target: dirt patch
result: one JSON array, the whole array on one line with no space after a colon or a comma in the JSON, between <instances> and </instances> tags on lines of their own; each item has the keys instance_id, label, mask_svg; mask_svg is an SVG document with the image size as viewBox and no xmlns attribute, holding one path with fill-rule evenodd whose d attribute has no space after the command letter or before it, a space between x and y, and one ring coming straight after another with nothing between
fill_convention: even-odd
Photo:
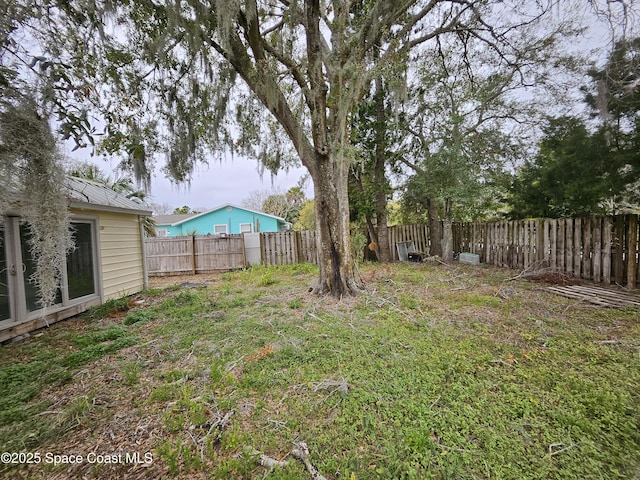
<instances>
[{"instance_id":1,"label":"dirt patch","mask_svg":"<svg viewBox=\"0 0 640 480\"><path fill-rule=\"evenodd\" d=\"M185 283L195 285L206 285L220 281L220 277L224 272L219 273L190 275L163 276L153 277L149 277L149 288L165 288L173 286L177 286Z\"/></svg>"}]
</instances>

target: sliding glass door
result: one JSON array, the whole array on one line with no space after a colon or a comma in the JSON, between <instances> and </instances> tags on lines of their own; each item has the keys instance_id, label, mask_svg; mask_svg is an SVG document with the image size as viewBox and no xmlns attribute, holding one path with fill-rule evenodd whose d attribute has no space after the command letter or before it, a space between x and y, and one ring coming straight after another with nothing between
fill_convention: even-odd
<instances>
[{"instance_id":1,"label":"sliding glass door","mask_svg":"<svg viewBox=\"0 0 640 480\"><path fill-rule=\"evenodd\" d=\"M11 302L9 284L9 263L7 259L7 253L5 229L4 223L0 223L0 322L9 321L11 320L12 316Z\"/></svg>"},{"instance_id":2,"label":"sliding glass door","mask_svg":"<svg viewBox=\"0 0 640 480\"><path fill-rule=\"evenodd\" d=\"M36 317L42 309L39 299L37 286L34 279L36 264L31 252L29 225L16 217L7 217L2 222L0 218L0 327L12 322L25 320ZM97 274L96 268L97 262L96 223L94 220L74 220L71 224L75 246L73 250L67 255L53 306L49 307L49 311L53 312L78 303L98 295Z\"/></svg>"}]
</instances>

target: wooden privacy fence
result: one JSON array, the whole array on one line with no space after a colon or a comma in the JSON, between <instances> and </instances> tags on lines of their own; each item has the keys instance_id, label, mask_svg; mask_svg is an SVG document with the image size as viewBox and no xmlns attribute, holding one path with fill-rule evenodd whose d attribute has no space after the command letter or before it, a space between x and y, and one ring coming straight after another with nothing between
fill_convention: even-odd
<instances>
[{"instance_id":1,"label":"wooden privacy fence","mask_svg":"<svg viewBox=\"0 0 640 480\"><path fill-rule=\"evenodd\" d=\"M388 227L388 235L391 257L393 261L399 261L396 245L401 242L413 241L416 251L423 252L429 252L430 239L428 225L415 224L413 225L400 225Z\"/></svg>"},{"instance_id":2,"label":"wooden privacy fence","mask_svg":"<svg viewBox=\"0 0 640 480\"><path fill-rule=\"evenodd\" d=\"M522 270L535 266L546 267L584 279L607 284L613 282L633 289L640 283L639 223L639 215L605 216L571 219L544 219L482 223L453 224L454 251L477 253L482 262L498 266Z\"/></svg>"},{"instance_id":3,"label":"wooden privacy fence","mask_svg":"<svg viewBox=\"0 0 640 480\"><path fill-rule=\"evenodd\" d=\"M246 265L244 243L241 235L232 235L228 236L187 236L164 238L145 238L145 251L147 266L147 273L151 276L189 274L203 273L241 268Z\"/></svg>"},{"instance_id":4,"label":"wooden privacy fence","mask_svg":"<svg viewBox=\"0 0 640 480\"><path fill-rule=\"evenodd\" d=\"M145 238L145 251L148 276L155 276L206 273L210 272L243 268L248 264L243 235L230 235L226 236L189 236L154 238ZM290 264L306 262L317 263L317 252L315 231L260 232L260 258L259 263L269 265Z\"/></svg>"},{"instance_id":5,"label":"wooden privacy fence","mask_svg":"<svg viewBox=\"0 0 640 480\"><path fill-rule=\"evenodd\" d=\"M269 265L273 265L303 263L317 263L317 256L316 235L315 231L287 231L283 232L267 232L261 233L260 240L262 264Z\"/></svg>"},{"instance_id":6,"label":"wooden privacy fence","mask_svg":"<svg viewBox=\"0 0 640 480\"><path fill-rule=\"evenodd\" d=\"M471 252L479 255L482 263L522 270L536 266L549 268L581 278L607 284L612 282L632 288L640 284L639 215L621 215L571 219L544 219L479 223L453 223L453 247L455 252ZM153 275L196 273L243 268L248 263L242 234L226 236L195 236L164 238L146 238L145 243L148 274ZM317 263L316 231L260 232L260 263L268 265L292 264L304 262ZM389 243L393 260L397 260L396 243L413 241L417 251L428 252L430 243L429 230L425 224L388 227Z\"/></svg>"}]
</instances>

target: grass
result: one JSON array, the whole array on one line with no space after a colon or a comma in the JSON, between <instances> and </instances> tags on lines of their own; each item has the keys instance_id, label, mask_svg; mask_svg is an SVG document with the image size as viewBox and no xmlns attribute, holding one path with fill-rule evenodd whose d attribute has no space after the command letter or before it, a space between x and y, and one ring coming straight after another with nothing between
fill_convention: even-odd
<instances>
[{"instance_id":1,"label":"grass","mask_svg":"<svg viewBox=\"0 0 640 480\"><path fill-rule=\"evenodd\" d=\"M127 302L55 326L28 340L0 347L0 448L4 451L51 451L84 455L95 450L152 453L154 462L144 468L131 464L81 465L73 474L93 478L112 478L129 474L142 478L309 478L302 464L290 455L296 441L309 444L312 462L327 478L372 479L443 479L638 478L640 474L640 323L637 310L600 309L552 295L533 283L507 280L513 273L485 267L407 265L361 266L368 289L359 296L336 301L307 293L317 273L311 265L286 267L266 267L217 275L206 288L155 290L145 297L148 306L131 308ZM0 474L10 478L68 478L68 466L0 466ZM259 452L289 463L269 470L259 464ZM508 300L497 295L505 284L515 288Z\"/></svg>"}]
</instances>

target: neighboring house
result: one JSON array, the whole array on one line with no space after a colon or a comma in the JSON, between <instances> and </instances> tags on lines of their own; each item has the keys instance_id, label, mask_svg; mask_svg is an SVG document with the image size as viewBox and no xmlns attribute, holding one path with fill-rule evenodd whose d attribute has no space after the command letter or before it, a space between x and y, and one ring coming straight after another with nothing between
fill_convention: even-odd
<instances>
[{"instance_id":1,"label":"neighboring house","mask_svg":"<svg viewBox=\"0 0 640 480\"><path fill-rule=\"evenodd\" d=\"M199 214L175 215L159 215L154 217L156 225L155 229L157 237L171 237L196 234L197 235L216 235L282 231L289 229L290 225L282 218L230 204L224 204L213 209Z\"/></svg>"},{"instance_id":2,"label":"neighboring house","mask_svg":"<svg viewBox=\"0 0 640 480\"><path fill-rule=\"evenodd\" d=\"M145 288L147 283L144 256L142 218L152 214L145 205L138 201L117 193L105 186L85 179L67 177L68 195L72 226L74 230L75 248L68 256L57 303L44 311L38 306L36 290L28 278L33 272L33 261L27 245L28 230L21 221L19 210L0 218L0 342L77 314L108 300L139 292Z\"/></svg>"}]
</instances>

